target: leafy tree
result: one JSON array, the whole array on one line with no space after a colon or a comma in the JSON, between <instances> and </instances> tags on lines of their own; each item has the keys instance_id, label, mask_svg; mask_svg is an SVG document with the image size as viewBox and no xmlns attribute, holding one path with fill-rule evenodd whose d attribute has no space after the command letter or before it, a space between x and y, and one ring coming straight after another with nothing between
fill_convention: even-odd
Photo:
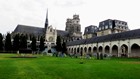
<instances>
[{"instance_id":1,"label":"leafy tree","mask_svg":"<svg viewBox=\"0 0 140 79\"><path fill-rule=\"evenodd\" d=\"M11 51L12 49L11 36L10 32L9 34L8 32L5 40L5 50L7 51Z\"/></svg>"},{"instance_id":2,"label":"leafy tree","mask_svg":"<svg viewBox=\"0 0 140 79\"><path fill-rule=\"evenodd\" d=\"M45 49L44 44L45 39L41 36L40 41L40 46L39 44L40 51L43 51Z\"/></svg>"},{"instance_id":3,"label":"leafy tree","mask_svg":"<svg viewBox=\"0 0 140 79\"><path fill-rule=\"evenodd\" d=\"M59 36L57 36L56 46L56 50L59 52L63 51L62 50L61 37Z\"/></svg>"},{"instance_id":4,"label":"leafy tree","mask_svg":"<svg viewBox=\"0 0 140 79\"><path fill-rule=\"evenodd\" d=\"M66 44L67 43L63 42L62 47L62 53L68 54L67 53L67 49Z\"/></svg>"},{"instance_id":5,"label":"leafy tree","mask_svg":"<svg viewBox=\"0 0 140 79\"><path fill-rule=\"evenodd\" d=\"M36 51L36 38L34 36L32 39L31 47L32 51Z\"/></svg>"},{"instance_id":6,"label":"leafy tree","mask_svg":"<svg viewBox=\"0 0 140 79\"><path fill-rule=\"evenodd\" d=\"M20 37L20 48L22 49L26 49L27 47L27 37L26 36L22 34Z\"/></svg>"},{"instance_id":7,"label":"leafy tree","mask_svg":"<svg viewBox=\"0 0 140 79\"><path fill-rule=\"evenodd\" d=\"M0 34L0 50L3 50L3 45L4 47L3 42L3 37L1 33Z\"/></svg>"},{"instance_id":8,"label":"leafy tree","mask_svg":"<svg viewBox=\"0 0 140 79\"><path fill-rule=\"evenodd\" d=\"M19 34L16 34L14 38L12 39L14 39L13 42L13 49L14 51L18 51L19 50L20 38Z\"/></svg>"}]
</instances>

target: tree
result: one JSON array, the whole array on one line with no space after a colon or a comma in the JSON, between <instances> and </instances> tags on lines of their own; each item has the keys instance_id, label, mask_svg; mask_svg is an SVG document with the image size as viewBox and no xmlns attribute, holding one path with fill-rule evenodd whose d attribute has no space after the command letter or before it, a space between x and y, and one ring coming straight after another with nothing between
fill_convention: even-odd
<instances>
[{"instance_id":1,"label":"tree","mask_svg":"<svg viewBox=\"0 0 140 79\"><path fill-rule=\"evenodd\" d=\"M62 50L61 37L59 36L57 36L56 46L56 50L59 52L63 51Z\"/></svg>"},{"instance_id":2,"label":"tree","mask_svg":"<svg viewBox=\"0 0 140 79\"><path fill-rule=\"evenodd\" d=\"M3 42L3 37L1 33L0 34L0 51L3 50L3 45L4 47Z\"/></svg>"},{"instance_id":3,"label":"tree","mask_svg":"<svg viewBox=\"0 0 140 79\"><path fill-rule=\"evenodd\" d=\"M67 49L66 44L67 43L63 42L62 47L62 53L68 54L67 53Z\"/></svg>"},{"instance_id":4,"label":"tree","mask_svg":"<svg viewBox=\"0 0 140 79\"><path fill-rule=\"evenodd\" d=\"M40 51L43 51L45 49L44 45L44 41L45 41L43 37L41 35L40 42L40 46L39 44Z\"/></svg>"},{"instance_id":5,"label":"tree","mask_svg":"<svg viewBox=\"0 0 140 79\"><path fill-rule=\"evenodd\" d=\"M16 34L14 38L12 39L14 39L13 42L13 49L14 51L18 51L19 49L20 40L19 36L20 38L19 34Z\"/></svg>"},{"instance_id":6,"label":"tree","mask_svg":"<svg viewBox=\"0 0 140 79\"><path fill-rule=\"evenodd\" d=\"M11 51L12 49L11 36L10 32L9 34L8 32L5 40L5 50L7 51Z\"/></svg>"},{"instance_id":7,"label":"tree","mask_svg":"<svg viewBox=\"0 0 140 79\"><path fill-rule=\"evenodd\" d=\"M56 56L58 56L62 50L61 37L59 36L57 36L56 45L56 49L57 51Z\"/></svg>"},{"instance_id":8,"label":"tree","mask_svg":"<svg viewBox=\"0 0 140 79\"><path fill-rule=\"evenodd\" d=\"M33 52L36 51L36 38L34 36L32 39L31 48Z\"/></svg>"},{"instance_id":9,"label":"tree","mask_svg":"<svg viewBox=\"0 0 140 79\"><path fill-rule=\"evenodd\" d=\"M20 48L23 49L27 49L27 37L26 36L22 34L20 37Z\"/></svg>"}]
</instances>

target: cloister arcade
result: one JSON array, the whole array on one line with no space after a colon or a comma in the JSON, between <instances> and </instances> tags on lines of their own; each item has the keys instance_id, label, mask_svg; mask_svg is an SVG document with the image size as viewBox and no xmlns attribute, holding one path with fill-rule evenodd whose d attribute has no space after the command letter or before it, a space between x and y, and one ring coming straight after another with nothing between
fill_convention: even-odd
<instances>
[{"instance_id":1,"label":"cloister arcade","mask_svg":"<svg viewBox=\"0 0 140 79\"><path fill-rule=\"evenodd\" d=\"M92 54L92 55L97 53L101 53L110 55L116 57L120 57L124 56L129 57L140 57L140 39L124 39L122 40L112 41L106 42L102 42L87 44L82 44L70 46L67 47L68 51L66 52L71 53L79 54L78 53L81 55L84 54Z\"/></svg>"}]
</instances>

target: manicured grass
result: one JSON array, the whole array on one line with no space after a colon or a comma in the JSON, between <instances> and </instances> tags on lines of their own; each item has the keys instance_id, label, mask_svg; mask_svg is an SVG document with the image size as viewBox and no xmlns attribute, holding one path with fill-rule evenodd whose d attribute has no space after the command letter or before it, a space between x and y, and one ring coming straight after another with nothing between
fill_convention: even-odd
<instances>
[{"instance_id":1,"label":"manicured grass","mask_svg":"<svg viewBox=\"0 0 140 79\"><path fill-rule=\"evenodd\" d=\"M101 60L91 59L82 59L84 60L73 58L62 58L56 57L38 56L38 58L9 58L12 56L17 56L13 54L0 54L0 79L140 79L140 59L136 59L130 58L132 59L121 58L117 58ZM85 62L82 64L80 64L81 61Z\"/></svg>"}]
</instances>

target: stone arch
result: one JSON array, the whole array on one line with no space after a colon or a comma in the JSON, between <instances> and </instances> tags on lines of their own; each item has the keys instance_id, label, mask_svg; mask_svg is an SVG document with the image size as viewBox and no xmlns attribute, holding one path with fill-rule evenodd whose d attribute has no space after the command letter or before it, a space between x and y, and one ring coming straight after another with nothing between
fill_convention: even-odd
<instances>
[{"instance_id":1,"label":"stone arch","mask_svg":"<svg viewBox=\"0 0 140 79\"><path fill-rule=\"evenodd\" d=\"M67 52L69 53L70 52L70 48L67 48Z\"/></svg>"},{"instance_id":2,"label":"stone arch","mask_svg":"<svg viewBox=\"0 0 140 79\"><path fill-rule=\"evenodd\" d=\"M81 47L80 51L83 52L83 47Z\"/></svg>"},{"instance_id":3,"label":"stone arch","mask_svg":"<svg viewBox=\"0 0 140 79\"><path fill-rule=\"evenodd\" d=\"M73 53L73 47L71 50L71 53Z\"/></svg>"},{"instance_id":4,"label":"stone arch","mask_svg":"<svg viewBox=\"0 0 140 79\"><path fill-rule=\"evenodd\" d=\"M97 47L93 47L93 53L97 53Z\"/></svg>"},{"instance_id":5,"label":"stone arch","mask_svg":"<svg viewBox=\"0 0 140 79\"><path fill-rule=\"evenodd\" d=\"M80 48L78 46L77 51L78 54L80 52Z\"/></svg>"},{"instance_id":6,"label":"stone arch","mask_svg":"<svg viewBox=\"0 0 140 79\"><path fill-rule=\"evenodd\" d=\"M83 56L83 48L81 47L80 55Z\"/></svg>"},{"instance_id":7,"label":"stone arch","mask_svg":"<svg viewBox=\"0 0 140 79\"><path fill-rule=\"evenodd\" d=\"M112 55L113 57L117 57L118 55L118 46L117 45L113 45L112 50Z\"/></svg>"},{"instance_id":8,"label":"stone arch","mask_svg":"<svg viewBox=\"0 0 140 79\"><path fill-rule=\"evenodd\" d=\"M85 54L87 51L87 47L85 47L84 50Z\"/></svg>"},{"instance_id":9,"label":"stone arch","mask_svg":"<svg viewBox=\"0 0 140 79\"><path fill-rule=\"evenodd\" d=\"M76 54L76 48L74 48L74 54Z\"/></svg>"},{"instance_id":10,"label":"stone arch","mask_svg":"<svg viewBox=\"0 0 140 79\"><path fill-rule=\"evenodd\" d=\"M107 46L105 46L105 53L109 54L110 52L110 48L107 44Z\"/></svg>"},{"instance_id":11,"label":"stone arch","mask_svg":"<svg viewBox=\"0 0 140 79\"><path fill-rule=\"evenodd\" d=\"M122 50L120 52L122 57L126 57L128 54L128 46L125 44L122 45L120 50Z\"/></svg>"},{"instance_id":12,"label":"stone arch","mask_svg":"<svg viewBox=\"0 0 140 79\"><path fill-rule=\"evenodd\" d=\"M91 47L88 48L88 53L91 53Z\"/></svg>"},{"instance_id":13,"label":"stone arch","mask_svg":"<svg viewBox=\"0 0 140 79\"><path fill-rule=\"evenodd\" d=\"M70 51L70 48L67 48L67 51Z\"/></svg>"},{"instance_id":14,"label":"stone arch","mask_svg":"<svg viewBox=\"0 0 140 79\"><path fill-rule=\"evenodd\" d=\"M140 46L138 44L134 43L131 47L131 56L134 57L140 57Z\"/></svg>"},{"instance_id":15,"label":"stone arch","mask_svg":"<svg viewBox=\"0 0 140 79\"><path fill-rule=\"evenodd\" d=\"M103 52L103 47L101 46L98 48L99 52L99 53L103 53L102 50Z\"/></svg>"}]
</instances>

